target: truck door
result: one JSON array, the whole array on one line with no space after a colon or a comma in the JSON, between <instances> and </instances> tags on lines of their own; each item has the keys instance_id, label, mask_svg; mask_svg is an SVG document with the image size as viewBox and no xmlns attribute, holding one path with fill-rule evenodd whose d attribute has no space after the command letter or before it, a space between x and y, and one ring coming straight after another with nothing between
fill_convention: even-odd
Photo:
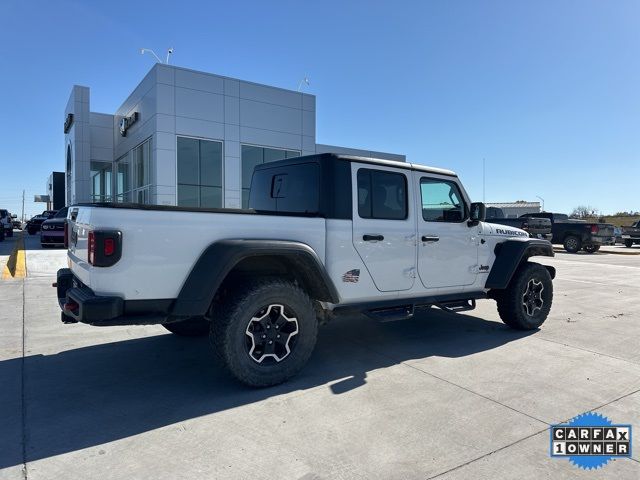
<instances>
[{"instance_id":1,"label":"truck door","mask_svg":"<svg viewBox=\"0 0 640 480\"><path fill-rule=\"evenodd\" d=\"M353 200L353 244L378 290L385 292L407 290L413 286L416 274L416 257L415 204L413 200L413 187L411 181L411 171L375 165L360 164L353 162L352 168Z\"/></svg>"},{"instance_id":2,"label":"truck door","mask_svg":"<svg viewBox=\"0 0 640 480\"><path fill-rule=\"evenodd\" d=\"M467 224L469 209L459 186L453 179L414 171L414 184L417 190L418 200L421 204L421 213L418 218L418 272L425 289L470 285L476 280L478 269L478 227L469 227Z\"/></svg>"}]
</instances>

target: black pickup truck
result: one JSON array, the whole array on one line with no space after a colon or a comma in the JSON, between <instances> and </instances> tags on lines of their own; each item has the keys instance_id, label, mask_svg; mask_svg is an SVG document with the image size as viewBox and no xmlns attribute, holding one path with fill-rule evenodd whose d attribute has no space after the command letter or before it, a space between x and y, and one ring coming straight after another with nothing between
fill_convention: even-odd
<instances>
[{"instance_id":1,"label":"black pickup truck","mask_svg":"<svg viewBox=\"0 0 640 480\"><path fill-rule=\"evenodd\" d=\"M640 219L630 226L622 226L622 238L623 242L626 247L631 248L635 244L640 244Z\"/></svg>"},{"instance_id":2,"label":"black pickup truck","mask_svg":"<svg viewBox=\"0 0 640 480\"><path fill-rule=\"evenodd\" d=\"M614 226L610 224L600 223L593 223L582 220L571 219L564 214L545 212L523 215L522 218L546 218L551 221L552 235L551 242L555 244L562 244L567 252L572 253L576 253L582 249L588 253L594 253L598 251L602 245L615 245Z\"/></svg>"},{"instance_id":3,"label":"black pickup truck","mask_svg":"<svg viewBox=\"0 0 640 480\"><path fill-rule=\"evenodd\" d=\"M544 218L527 218L523 217L517 218L509 218L505 217L503 210L497 207L486 207L486 218L489 222L513 227L521 229L529 233L529 236L533 238L551 239L551 220Z\"/></svg>"}]
</instances>

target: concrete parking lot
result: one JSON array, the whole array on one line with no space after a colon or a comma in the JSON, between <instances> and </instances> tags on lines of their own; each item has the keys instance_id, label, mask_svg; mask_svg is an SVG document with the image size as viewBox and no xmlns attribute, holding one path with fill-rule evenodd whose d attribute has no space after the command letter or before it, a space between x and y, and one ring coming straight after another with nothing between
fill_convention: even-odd
<instances>
[{"instance_id":1,"label":"concrete parking lot","mask_svg":"<svg viewBox=\"0 0 640 480\"><path fill-rule=\"evenodd\" d=\"M565 460L549 458L549 426L593 409L617 423L630 423L640 431L640 255L560 254L543 262L557 267L554 305L549 319L538 332L515 332L501 324L493 301L481 301L475 311L457 315L431 310L409 321L382 323L359 317L321 327L317 349L303 374L279 387L257 390L239 385L219 369L207 340L178 338L159 326L103 328L61 324L52 283L56 269L66 265L65 250L40 250L38 237L25 236L26 277L0 279L0 386L0 479L139 479L247 478L318 479L441 479L640 478L640 448L636 448L631 459L614 460L597 472L582 471ZM16 238L0 243L0 270L9 258Z\"/></svg>"}]
</instances>

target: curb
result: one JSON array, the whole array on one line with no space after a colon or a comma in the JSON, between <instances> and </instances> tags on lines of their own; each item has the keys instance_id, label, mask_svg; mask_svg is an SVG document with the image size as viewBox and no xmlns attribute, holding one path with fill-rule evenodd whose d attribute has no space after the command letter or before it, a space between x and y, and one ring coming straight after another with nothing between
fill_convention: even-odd
<instances>
[{"instance_id":1,"label":"curb","mask_svg":"<svg viewBox=\"0 0 640 480\"><path fill-rule=\"evenodd\" d=\"M600 251L593 254L588 254L591 255L605 254L624 255L632 256L636 255L640 255L640 249L633 251ZM553 248L554 252L565 253L567 253L563 247L554 246Z\"/></svg>"},{"instance_id":2,"label":"curb","mask_svg":"<svg viewBox=\"0 0 640 480\"><path fill-rule=\"evenodd\" d=\"M0 277L3 280L26 277L26 260L24 246L24 236L22 232L18 235L13 250L8 259L3 271L1 272Z\"/></svg>"}]
</instances>

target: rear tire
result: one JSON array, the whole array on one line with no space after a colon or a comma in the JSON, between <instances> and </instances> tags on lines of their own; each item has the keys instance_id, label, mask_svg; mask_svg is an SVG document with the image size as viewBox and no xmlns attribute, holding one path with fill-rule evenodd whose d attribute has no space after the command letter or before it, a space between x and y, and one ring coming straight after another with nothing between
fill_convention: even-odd
<instances>
[{"instance_id":1,"label":"rear tire","mask_svg":"<svg viewBox=\"0 0 640 480\"><path fill-rule=\"evenodd\" d=\"M498 295L496 295L496 299L499 315L503 322L510 327L519 330L533 330L539 328L545 321L550 311L553 297L553 283L548 270L543 266L537 263L525 262L515 273L508 287Z\"/></svg>"},{"instance_id":2,"label":"rear tire","mask_svg":"<svg viewBox=\"0 0 640 480\"><path fill-rule=\"evenodd\" d=\"M208 334L210 327L210 322L202 318L196 317L197 318L192 318L178 322L163 324L163 326L172 333L180 336L189 337L200 337Z\"/></svg>"},{"instance_id":3,"label":"rear tire","mask_svg":"<svg viewBox=\"0 0 640 480\"><path fill-rule=\"evenodd\" d=\"M583 247L583 250L587 253L591 254L599 251L600 250L600 246L598 245L588 245Z\"/></svg>"},{"instance_id":4,"label":"rear tire","mask_svg":"<svg viewBox=\"0 0 640 480\"><path fill-rule=\"evenodd\" d=\"M213 309L210 338L218 357L229 372L242 383L254 387L266 387L281 383L295 375L305 366L316 344L318 322L312 301L306 293L297 286L287 281L270 279L254 281L223 301L214 305Z\"/></svg>"},{"instance_id":5,"label":"rear tire","mask_svg":"<svg viewBox=\"0 0 640 480\"><path fill-rule=\"evenodd\" d=\"M571 235L565 238L563 245L566 251L570 253L577 253L582 248L581 241L578 237Z\"/></svg>"},{"instance_id":6,"label":"rear tire","mask_svg":"<svg viewBox=\"0 0 640 480\"><path fill-rule=\"evenodd\" d=\"M624 243L625 247L630 248L632 247L634 242L631 240L625 240Z\"/></svg>"}]
</instances>

